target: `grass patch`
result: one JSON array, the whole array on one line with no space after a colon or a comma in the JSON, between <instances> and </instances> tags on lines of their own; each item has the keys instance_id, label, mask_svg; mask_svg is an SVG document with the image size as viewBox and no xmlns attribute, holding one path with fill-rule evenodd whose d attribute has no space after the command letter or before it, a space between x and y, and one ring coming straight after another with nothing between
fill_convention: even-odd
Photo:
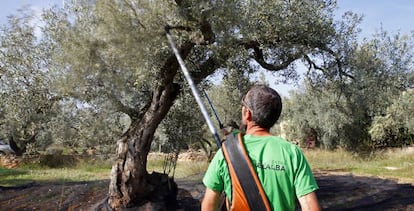
<instances>
[{"instance_id":1,"label":"grass patch","mask_svg":"<svg viewBox=\"0 0 414 211\"><path fill-rule=\"evenodd\" d=\"M363 159L343 150L329 151L317 149L315 150L304 150L305 155L312 168L315 169L337 171L345 171L359 175L370 176L376 176L384 178L397 179L401 182L414 184L414 153L401 149L378 152L374 153L371 157Z\"/></svg>"},{"instance_id":2,"label":"grass patch","mask_svg":"<svg viewBox=\"0 0 414 211\"><path fill-rule=\"evenodd\" d=\"M22 184L30 183L32 181L28 178L24 176L28 174L28 172L27 170L17 169L10 169L0 168L0 186L14 186ZM20 179L19 177L23 177L25 179Z\"/></svg>"},{"instance_id":3,"label":"grass patch","mask_svg":"<svg viewBox=\"0 0 414 211\"><path fill-rule=\"evenodd\" d=\"M59 183L71 182L92 181L109 179L111 168L113 163L110 161L106 161L94 158L89 158L87 159L78 159L76 163L71 161L71 165L67 165L63 162L64 165L60 167L55 167L55 165L47 166L39 162L26 162L16 169L10 169L0 168L0 186L17 186L33 182L40 183L56 182ZM184 178L190 176L204 173L207 168L208 164L206 161L196 161L192 162L188 161L178 161L175 172L175 178ZM162 173L164 172L163 166L164 162L163 156L158 158L148 160L148 172L156 171ZM172 172L168 175L172 176Z\"/></svg>"},{"instance_id":4,"label":"grass patch","mask_svg":"<svg viewBox=\"0 0 414 211\"><path fill-rule=\"evenodd\" d=\"M207 161L180 161L179 163L178 161L177 168L175 173L175 177L178 178L184 178L190 176L202 174L206 171L209 164Z\"/></svg>"},{"instance_id":5,"label":"grass patch","mask_svg":"<svg viewBox=\"0 0 414 211\"><path fill-rule=\"evenodd\" d=\"M183 178L199 174L203 174L206 170L208 166L209 163L206 161L178 161L176 167L174 174L174 178ZM157 171L155 172L165 173L169 173L170 176L172 176L173 172L168 171L168 168L166 168L166 172L164 172L164 161L163 157L158 158L148 159L148 172Z\"/></svg>"},{"instance_id":6,"label":"grass patch","mask_svg":"<svg viewBox=\"0 0 414 211\"><path fill-rule=\"evenodd\" d=\"M401 150L396 150L376 153L368 159L363 159L343 150L330 151L317 149L315 150L304 150L305 155L312 168L321 170L349 172L357 175L372 176L397 179L401 182L414 184L414 153ZM22 164L18 169L8 169L0 168L0 186L13 186L25 184L35 181L39 183L48 182L73 182L88 181L105 180L109 179L112 163L111 161L106 161L98 159L79 159L75 165L67 167L55 168L48 167L35 162ZM208 162L204 161L178 161L174 174L175 179L184 178L196 175L203 175L208 166ZM148 160L148 173L154 171L164 173L164 157L160 156ZM172 169L169 175L172 176Z\"/></svg>"},{"instance_id":7,"label":"grass patch","mask_svg":"<svg viewBox=\"0 0 414 211\"><path fill-rule=\"evenodd\" d=\"M98 180L109 179L110 169L111 171L111 166L110 162L93 160L85 159L87 160L81 160L74 165L69 167L53 168L45 166L39 163L26 163L22 165L17 169L0 169L0 186L13 186L20 185L36 181L38 183L55 182L62 183L67 182L90 181L94 181Z\"/></svg>"},{"instance_id":8,"label":"grass patch","mask_svg":"<svg viewBox=\"0 0 414 211\"><path fill-rule=\"evenodd\" d=\"M1 168L0 166L0 176L14 176L22 174L26 174L27 171L19 169L11 169Z\"/></svg>"}]
</instances>

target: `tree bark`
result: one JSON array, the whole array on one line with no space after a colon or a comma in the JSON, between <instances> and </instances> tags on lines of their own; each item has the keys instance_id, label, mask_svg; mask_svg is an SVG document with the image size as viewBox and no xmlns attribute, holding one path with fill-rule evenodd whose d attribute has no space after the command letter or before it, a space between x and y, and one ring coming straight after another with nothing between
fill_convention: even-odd
<instances>
[{"instance_id":1,"label":"tree bark","mask_svg":"<svg viewBox=\"0 0 414 211\"><path fill-rule=\"evenodd\" d=\"M150 200L148 197L152 191L156 190L156 184L153 184L151 176L147 171L147 158L153 138L156 129L169 110L180 91L180 86L173 82L178 70L178 63L174 55L171 55L166 61L160 72L160 80L156 82L153 90L151 103L149 107L144 113L140 119L132 119L131 127L128 130L117 143L117 158L116 163L112 166L109 190L108 203L111 208L117 210L131 207L135 207L143 204ZM186 58L195 44L189 42L182 45L180 51L182 57Z\"/></svg>"},{"instance_id":2,"label":"tree bark","mask_svg":"<svg viewBox=\"0 0 414 211\"><path fill-rule=\"evenodd\" d=\"M151 106L140 121L132 122L130 128L118 142L117 155L117 160L112 168L108 202L111 208L115 209L119 209L136 206L146 202L148 193L154 191L156 187L150 183L151 179L146 169L147 161L147 156L149 152L154 132L161 121L167 113L173 102L176 98L180 90L178 85L171 83L167 86L158 86L153 95Z\"/></svg>"},{"instance_id":3,"label":"tree bark","mask_svg":"<svg viewBox=\"0 0 414 211\"><path fill-rule=\"evenodd\" d=\"M133 118L130 128L117 143L117 161L112 167L107 204L113 209L117 210L141 205L150 200L151 192L156 191L155 177L159 177L159 175L149 175L146 168L148 155L155 131L162 120L166 115L177 97L181 89L179 85L173 82L179 68L178 62L174 54L171 54L160 69L159 80L157 80L153 90L151 103L147 110L137 115L140 118ZM190 40L182 44L178 49L182 58L186 59L194 47L196 43L203 44L213 43L215 37L210 25L207 21L202 20L200 24L200 30L203 36L200 40ZM197 84L217 69L219 64L213 56L197 67L199 71L193 74L194 82Z\"/></svg>"},{"instance_id":4,"label":"tree bark","mask_svg":"<svg viewBox=\"0 0 414 211\"><path fill-rule=\"evenodd\" d=\"M28 143L34 143L36 141L36 137L37 133L36 133L32 135L27 139L22 141L21 143L21 147L20 148L14 139L12 134L9 138L9 142L10 148L14 151L17 156L22 156L26 151L26 147Z\"/></svg>"}]
</instances>

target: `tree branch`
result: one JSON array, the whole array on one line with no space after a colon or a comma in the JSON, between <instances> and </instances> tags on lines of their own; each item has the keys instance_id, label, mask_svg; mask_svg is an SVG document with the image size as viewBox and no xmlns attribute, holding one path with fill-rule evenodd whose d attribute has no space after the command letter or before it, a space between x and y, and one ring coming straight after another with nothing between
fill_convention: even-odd
<instances>
[{"instance_id":1,"label":"tree branch","mask_svg":"<svg viewBox=\"0 0 414 211\"><path fill-rule=\"evenodd\" d=\"M150 105L150 101L146 101L148 102L143 106L140 108L134 108L127 106L120 101L115 94L111 93L107 93L106 95L111 102L116 108L117 110L126 114L132 119L134 120L138 120L141 119L144 114L144 112L148 109Z\"/></svg>"},{"instance_id":2,"label":"tree branch","mask_svg":"<svg viewBox=\"0 0 414 211\"><path fill-rule=\"evenodd\" d=\"M127 1L125 1L126 5L130 8L133 13L135 17L135 19L140 26L144 29L146 29L146 28L138 18L139 16L136 10L132 4L131 2Z\"/></svg>"},{"instance_id":3,"label":"tree branch","mask_svg":"<svg viewBox=\"0 0 414 211\"><path fill-rule=\"evenodd\" d=\"M333 51L329 50L328 53L332 54L333 57L334 55L336 65L337 65L340 78L341 76L345 76L349 78L354 79L354 76L351 75L345 72L342 67L342 62L340 58L335 55ZM327 69L318 65L313 61L312 60L308 55L304 55L304 58L308 63L310 67L311 68L315 68L313 69L319 70L325 73L327 72Z\"/></svg>"},{"instance_id":4,"label":"tree branch","mask_svg":"<svg viewBox=\"0 0 414 211\"><path fill-rule=\"evenodd\" d=\"M283 61L278 64L271 64L267 62L266 61L264 57L263 50L259 47L261 46L259 42L257 41L242 41L241 43L245 48L246 49L252 49L254 52L253 59L262 67L268 70L274 71L278 71L286 68L293 62L298 59L302 57L303 53L299 53L293 54L289 56Z\"/></svg>"},{"instance_id":5,"label":"tree branch","mask_svg":"<svg viewBox=\"0 0 414 211\"><path fill-rule=\"evenodd\" d=\"M185 31L190 32L194 30L194 29L188 26L177 25L173 26L167 25L166 28L168 30L173 30L171 29Z\"/></svg>"},{"instance_id":6,"label":"tree branch","mask_svg":"<svg viewBox=\"0 0 414 211\"><path fill-rule=\"evenodd\" d=\"M220 67L220 63L218 59L215 57L211 57L197 67L198 71L191 74L194 82L196 84L198 84L208 76L212 74ZM220 59L224 59L226 58L222 58Z\"/></svg>"},{"instance_id":7,"label":"tree branch","mask_svg":"<svg viewBox=\"0 0 414 211\"><path fill-rule=\"evenodd\" d=\"M199 28L201 33L202 33L203 41L201 42L198 43L202 45L207 45L215 42L215 35L212 29L211 25L207 20L203 18L200 22L200 24Z\"/></svg>"}]
</instances>

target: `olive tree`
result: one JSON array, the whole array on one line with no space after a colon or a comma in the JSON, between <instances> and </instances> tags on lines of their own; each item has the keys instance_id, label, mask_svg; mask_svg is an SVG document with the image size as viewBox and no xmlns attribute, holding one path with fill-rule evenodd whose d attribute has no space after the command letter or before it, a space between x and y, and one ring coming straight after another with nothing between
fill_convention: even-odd
<instances>
[{"instance_id":1,"label":"olive tree","mask_svg":"<svg viewBox=\"0 0 414 211\"><path fill-rule=\"evenodd\" d=\"M393 121L398 122L398 116L389 116L389 111L396 107L390 107L397 99L399 95L412 87L413 83L412 77L413 73L413 38L408 35L391 35L381 30L370 39L365 39L361 44L351 43L342 63L342 67L345 71L344 77L333 77L328 80L324 76L312 75L306 85L303 93L294 93L288 107L287 115L289 120L295 123L290 125L292 133L303 140L306 135L306 128L315 128L324 146L328 148L342 147L346 149L355 151L370 150L376 146L375 142L385 142L385 134L397 135L396 125L391 127ZM397 134L409 135L403 126L403 131ZM379 122L388 119L386 125ZM374 141L370 137L375 134Z\"/></svg>"},{"instance_id":2,"label":"olive tree","mask_svg":"<svg viewBox=\"0 0 414 211\"><path fill-rule=\"evenodd\" d=\"M395 99L392 103L387 109L385 115L381 116L376 116L370 128L369 132L371 135L374 145L378 147L400 147L412 144L414 143L414 121L412 117L414 116L414 92L411 88L410 90L402 92L399 97Z\"/></svg>"},{"instance_id":3,"label":"olive tree","mask_svg":"<svg viewBox=\"0 0 414 211\"><path fill-rule=\"evenodd\" d=\"M316 60L322 58L339 63L338 56L333 49L337 32L333 20L333 11L336 5L334 1L327 0L305 1L201 1L180 0L172 1L144 1L118 0L116 1L77 1L62 10L53 9L45 14L47 37L57 46L54 61L60 64L61 83L59 92L93 103L96 98L111 103L113 110L127 114L131 120L128 130L121 136L117 143L117 159L112 168L108 202L113 209L131 207L145 203L147 196L155 191L154 177L147 172L147 157L156 129L166 115L185 85L178 63L167 42L164 29L168 25L179 51L185 61L196 84L198 84L219 70L227 70L241 66L245 67L241 71L253 71L261 70L295 72L294 60L303 59L311 65L316 65Z\"/></svg>"},{"instance_id":4,"label":"olive tree","mask_svg":"<svg viewBox=\"0 0 414 211\"><path fill-rule=\"evenodd\" d=\"M101 151L101 153L115 153L113 146L116 142L116 137L120 137L129 125L129 121L128 117L121 113L108 109L105 102L102 102L99 107L92 106L88 104L77 101L70 98L68 99L64 99L59 102L60 108L56 116L49 121L45 126L48 130L53 141L53 143L62 145L71 148L76 151L87 148L93 148Z\"/></svg>"},{"instance_id":5,"label":"olive tree","mask_svg":"<svg viewBox=\"0 0 414 211\"><path fill-rule=\"evenodd\" d=\"M27 9L22 9L18 15L11 16L7 24L1 27L0 36L1 47L0 52L0 100L1 107L0 114L0 134L3 138L8 139L15 152L19 155L23 154L29 144L35 150L43 149L53 143L71 147L88 147L110 143L114 143L114 137L119 137L125 125L121 125L121 114L108 108L108 103L101 100L99 108L78 99L72 97L63 92L58 93L59 82L55 80L63 76L59 65L55 66L58 62L53 60L56 48L49 36L44 36L32 11Z\"/></svg>"},{"instance_id":6,"label":"olive tree","mask_svg":"<svg viewBox=\"0 0 414 211\"><path fill-rule=\"evenodd\" d=\"M2 138L8 138L11 146L18 155L24 154L27 144L47 145L51 142L42 138L41 134L48 130L44 126L57 114L59 108L58 101L62 98L50 88L52 77L51 73L48 68L51 61L51 57L48 50L51 46L48 42L36 36L36 29L32 22L34 17L30 10L22 10L22 15L9 17L8 25L2 26L0 30L0 132L4 137Z\"/></svg>"}]
</instances>

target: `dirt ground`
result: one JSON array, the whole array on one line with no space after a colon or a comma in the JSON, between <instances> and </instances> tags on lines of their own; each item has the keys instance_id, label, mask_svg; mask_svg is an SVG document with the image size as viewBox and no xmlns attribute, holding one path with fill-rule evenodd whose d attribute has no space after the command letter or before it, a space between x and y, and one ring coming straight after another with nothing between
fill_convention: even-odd
<instances>
[{"instance_id":1,"label":"dirt ground","mask_svg":"<svg viewBox=\"0 0 414 211\"><path fill-rule=\"evenodd\" d=\"M414 210L414 187L410 184L402 184L395 181L373 177L367 177L357 176L344 172L339 172L317 171L315 174L320 188L317 192L318 197L323 210ZM92 206L105 199L109 182L108 180L104 180L95 182L59 183L39 184L35 182L19 187L0 187L0 210L91 210ZM176 180L179 188L178 199L179 210L199 210L199 201L202 197L204 188L200 181L201 175L189 178Z\"/></svg>"}]
</instances>

